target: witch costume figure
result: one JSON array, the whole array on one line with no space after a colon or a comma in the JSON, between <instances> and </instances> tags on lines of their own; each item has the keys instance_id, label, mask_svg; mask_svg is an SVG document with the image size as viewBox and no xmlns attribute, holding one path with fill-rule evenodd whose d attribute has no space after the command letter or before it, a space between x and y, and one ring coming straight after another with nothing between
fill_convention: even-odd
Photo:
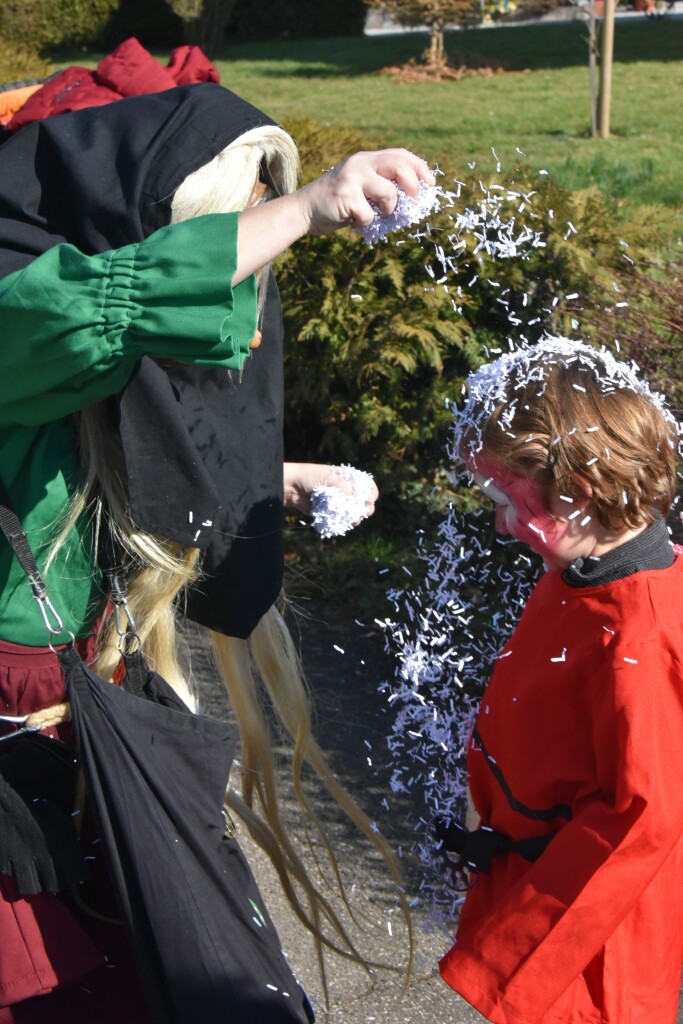
<instances>
[{"instance_id":1,"label":"witch costume figure","mask_svg":"<svg viewBox=\"0 0 683 1024\"><path fill-rule=\"evenodd\" d=\"M201 716L178 656L174 622L180 595L194 620L213 629L221 670L240 729L242 793L228 792L227 802L271 856L300 920L323 942L354 951L339 919L309 878L280 819L269 736L256 693L262 682L296 747L295 782L306 760L394 869L388 849L328 770L310 729L310 714L290 637L276 604L282 573L279 533L283 500L281 320L269 261L304 234L328 232L352 221L361 226L394 209L398 185L411 196L431 177L427 165L402 149L356 155L296 192L297 152L291 139L265 115L218 85L205 83L48 118L24 128L0 146L0 304L2 312L0 427L1 523L9 543L0 546L0 755L0 1024L62 1019L72 1022L307 1021L311 1009L280 953L279 942L239 848L223 800L235 739L229 727ZM305 492L321 472L299 467L287 487Z\"/></svg>"}]
</instances>

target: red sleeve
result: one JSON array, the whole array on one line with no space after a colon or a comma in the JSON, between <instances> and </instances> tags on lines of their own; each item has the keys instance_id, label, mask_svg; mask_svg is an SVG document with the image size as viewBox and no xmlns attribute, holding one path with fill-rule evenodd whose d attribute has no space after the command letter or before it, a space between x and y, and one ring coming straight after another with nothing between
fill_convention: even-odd
<instances>
[{"instance_id":1,"label":"red sleeve","mask_svg":"<svg viewBox=\"0 0 683 1024\"><path fill-rule=\"evenodd\" d=\"M610 674L594 697L593 741L600 798L587 800L554 838L544 853L497 901L490 914L472 922L461 939L441 962L442 975L454 988L493 1021L538 1022L595 957L644 892L681 837L683 829L683 671L675 657L653 644L616 648Z\"/></svg>"}]
</instances>

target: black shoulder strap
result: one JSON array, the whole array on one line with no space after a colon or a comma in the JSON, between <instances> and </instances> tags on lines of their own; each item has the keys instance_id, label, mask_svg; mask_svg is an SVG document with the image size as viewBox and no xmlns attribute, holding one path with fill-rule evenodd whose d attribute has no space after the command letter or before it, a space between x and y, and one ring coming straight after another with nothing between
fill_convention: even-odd
<instances>
[{"instance_id":1,"label":"black shoulder strap","mask_svg":"<svg viewBox=\"0 0 683 1024\"><path fill-rule=\"evenodd\" d=\"M46 590L25 533L13 507L4 480L0 476L0 528L17 558L29 581L34 595L39 602L47 598Z\"/></svg>"},{"instance_id":2,"label":"black shoulder strap","mask_svg":"<svg viewBox=\"0 0 683 1024\"><path fill-rule=\"evenodd\" d=\"M530 808L515 797L498 764L489 753L476 726L472 738L483 754L490 769L500 786L511 808L517 812L531 819L541 821L549 821L557 817L567 820L571 820L572 816L571 806L564 804L557 804L547 809L538 809Z\"/></svg>"}]
</instances>

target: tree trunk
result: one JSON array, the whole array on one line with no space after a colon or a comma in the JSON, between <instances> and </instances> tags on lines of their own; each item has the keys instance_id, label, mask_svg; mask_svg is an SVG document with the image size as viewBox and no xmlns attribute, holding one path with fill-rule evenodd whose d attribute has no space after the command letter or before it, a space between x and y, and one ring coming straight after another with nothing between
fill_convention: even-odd
<instances>
[{"instance_id":1,"label":"tree trunk","mask_svg":"<svg viewBox=\"0 0 683 1024\"><path fill-rule=\"evenodd\" d=\"M196 18L184 21L184 34L187 42L199 46L209 58L214 58L219 54L224 42L227 25L237 0L203 0L200 13Z\"/></svg>"},{"instance_id":2,"label":"tree trunk","mask_svg":"<svg viewBox=\"0 0 683 1024\"><path fill-rule=\"evenodd\" d=\"M591 0L588 16L589 80L591 124L591 133L593 137L597 137L598 127L597 102L597 73L598 51L595 0Z\"/></svg>"},{"instance_id":3,"label":"tree trunk","mask_svg":"<svg viewBox=\"0 0 683 1024\"><path fill-rule=\"evenodd\" d=\"M428 62L431 67L443 67L446 62L444 39L444 31L442 27L431 26L430 45L428 53Z\"/></svg>"}]
</instances>

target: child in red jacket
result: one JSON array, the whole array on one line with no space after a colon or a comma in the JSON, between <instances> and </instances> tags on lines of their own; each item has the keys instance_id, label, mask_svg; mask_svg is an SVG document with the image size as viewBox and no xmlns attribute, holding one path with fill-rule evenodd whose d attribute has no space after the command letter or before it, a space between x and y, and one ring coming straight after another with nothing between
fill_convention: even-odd
<instances>
[{"instance_id":1,"label":"child in red jacket","mask_svg":"<svg viewBox=\"0 0 683 1024\"><path fill-rule=\"evenodd\" d=\"M561 339L546 339L537 346L509 354L470 376L468 402L458 418L458 448L476 482L495 501L497 529L522 541L543 557L547 570L535 588L512 637L502 650L483 699L468 755L471 794L481 820L480 829L468 835L463 856L472 871L454 945L440 963L443 979L495 1024L675 1024L683 949L683 557L671 544L664 519L674 498L679 428L659 396L607 352Z\"/></svg>"}]
</instances>

